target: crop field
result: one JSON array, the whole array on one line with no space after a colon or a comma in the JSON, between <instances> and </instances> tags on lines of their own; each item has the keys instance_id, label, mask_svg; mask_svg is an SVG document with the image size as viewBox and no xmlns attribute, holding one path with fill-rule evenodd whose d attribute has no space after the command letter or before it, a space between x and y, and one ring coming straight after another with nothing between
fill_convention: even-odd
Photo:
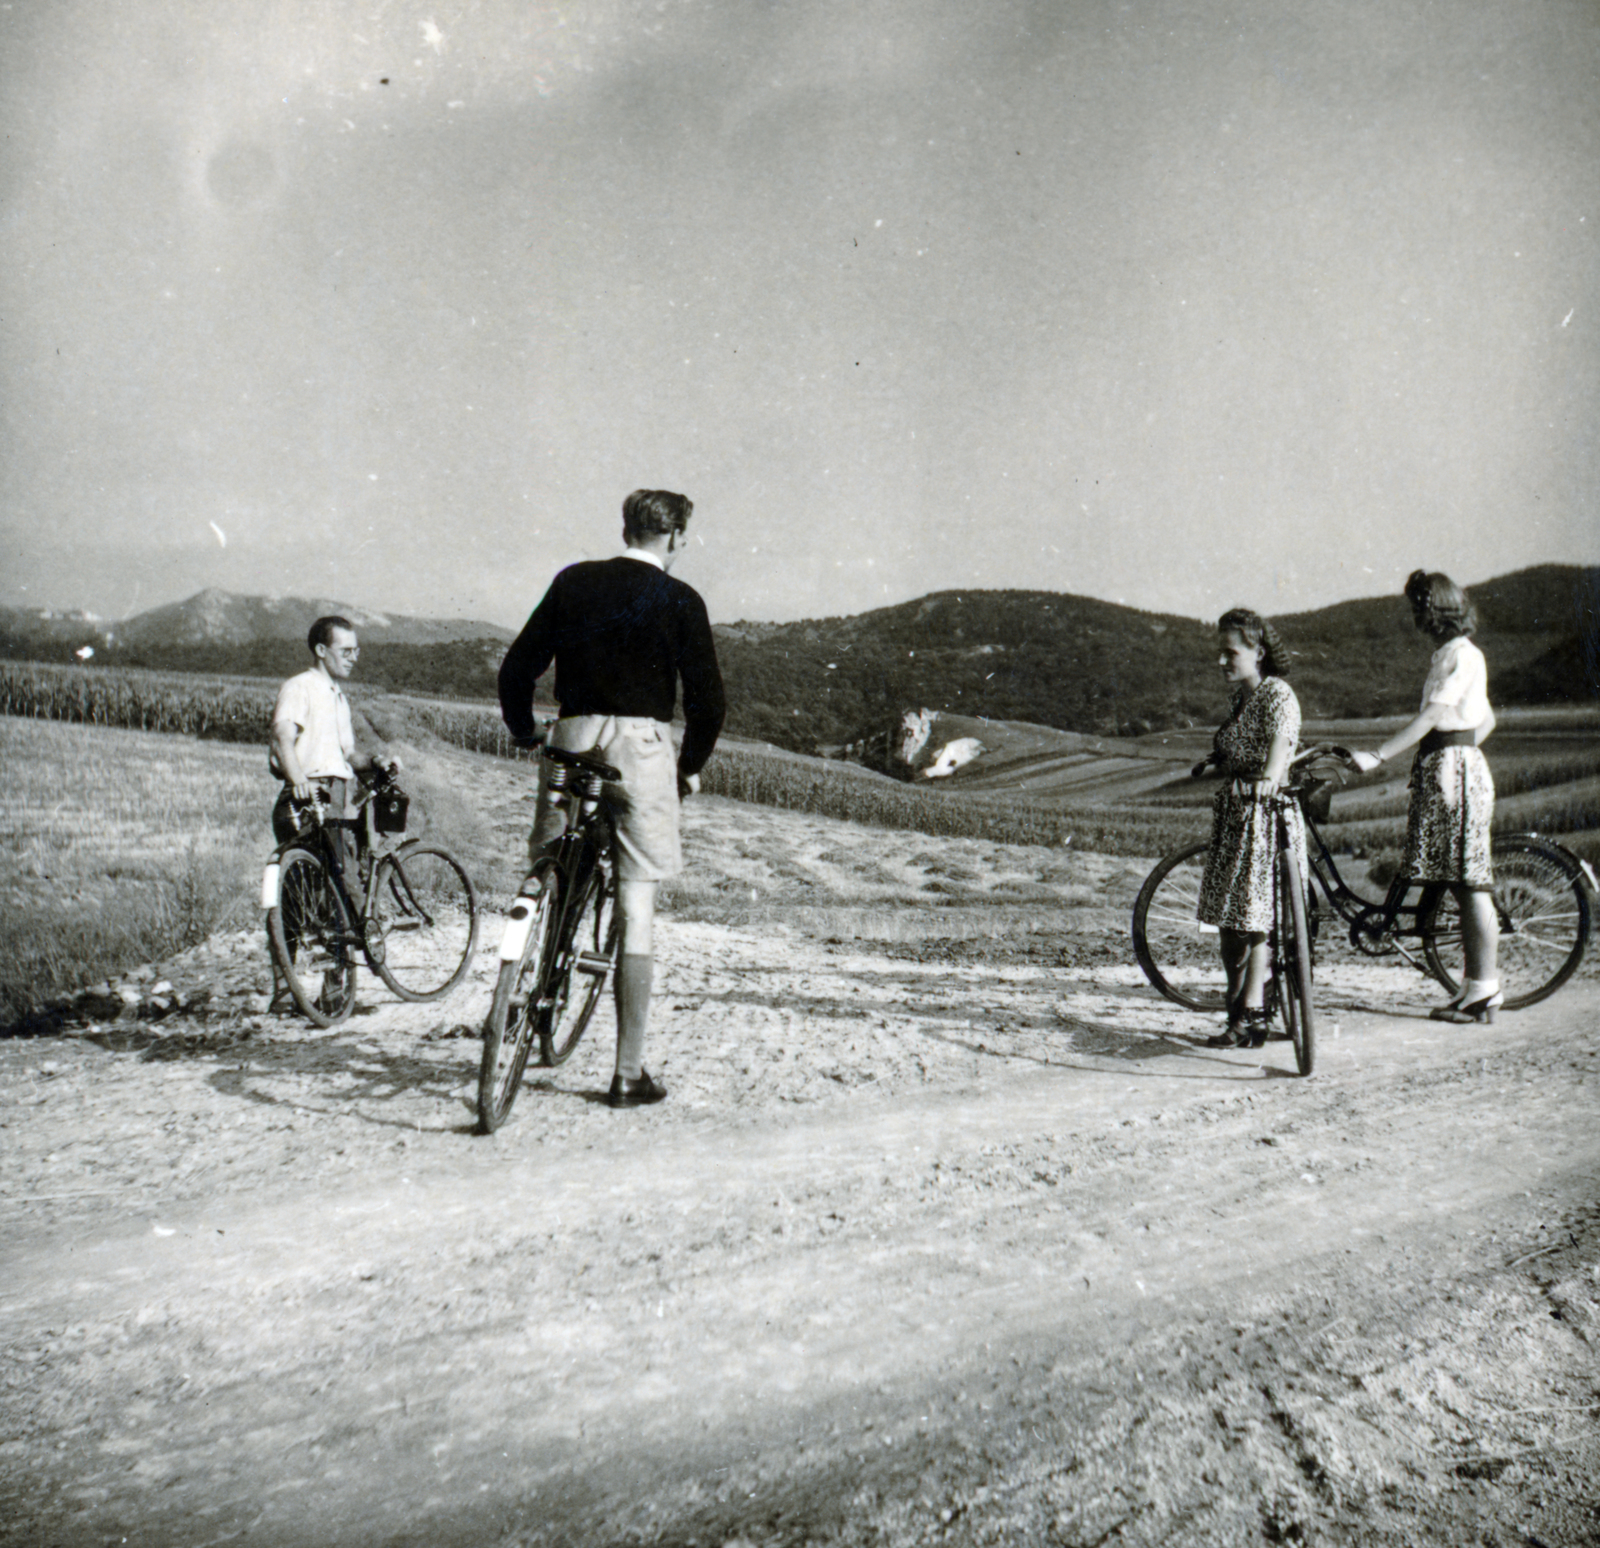
<instances>
[{"instance_id":1,"label":"crop field","mask_svg":"<svg viewBox=\"0 0 1600 1548\"><path fill-rule=\"evenodd\" d=\"M1070 926L1104 938L1113 956L1125 957L1128 908L1153 858L1205 836L1209 789L1183 788L1148 806L1135 802L1007 811L1001 798L906 786L848 767L735 746L718 752L721 779L686 810L686 873L663 887L662 911L681 920L882 941L1032 937ZM273 846L268 817L275 789L260 750L174 735L12 717L0 719L0 757L9 772L0 799L0 962L0 1027L15 1027L82 989L231 929L259 930L258 868ZM535 782L531 764L457 748L432 738L385 698L390 748L402 757L412 802L410 831L445 843L465 862L489 911L504 909L524 872ZM1380 886L1399 858L1404 784L1390 787L1356 788L1335 798L1353 803L1343 820L1327 825L1351 881ZM1557 832L1551 814L1590 826L1561 835L1576 848L1592 837L1596 779L1586 776L1517 792L1501 804L1508 825ZM1583 775L1584 762L1528 754L1528 770Z\"/></svg>"},{"instance_id":2,"label":"crop field","mask_svg":"<svg viewBox=\"0 0 1600 1548\"><path fill-rule=\"evenodd\" d=\"M260 750L173 735L0 717L0 759L10 773L0 794L0 895L5 901L0 1026L11 1027L32 1012L112 974L186 949L216 931L259 928L258 869L273 847L268 813L276 790ZM686 821L687 874L664 887L663 910L681 918L896 938L908 910L927 917L911 933L965 936L1031 931L1059 918L1063 907L1098 909L1107 891L1114 899L1106 928L1119 928L1143 866L1049 844L1001 843L991 837L946 835L937 845L904 823L875 831L802 811L803 783L763 808L713 796L691 803ZM524 872L535 785L532 766L434 743L395 740L412 804L409 831L443 841L464 861L489 909L505 908ZM938 797L866 778L855 782L911 803Z\"/></svg>"},{"instance_id":3,"label":"crop field","mask_svg":"<svg viewBox=\"0 0 1600 1548\"><path fill-rule=\"evenodd\" d=\"M252 883L271 841L266 815L273 794L262 754L252 749L207 744L169 735L69 726L8 717L0 720L0 901L0 1025L10 1026L34 1007L112 972L182 949L249 917Z\"/></svg>"},{"instance_id":4,"label":"crop field","mask_svg":"<svg viewBox=\"0 0 1600 1548\"><path fill-rule=\"evenodd\" d=\"M764 744L725 738L704 775L705 791L739 801L945 837L969 837L1011 843L1079 846L1122 855L1155 855L1205 836L1213 787L1187 779L1187 768L1210 747L1211 727L1159 733L1137 739L1098 738L1015 722L982 722L942 716L940 734L987 737L988 754L942 782L903 783L843 762L811 758ZM184 734L226 741L265 743L274 688L259 680L0 662L0 714ZM1551 709L1506 709L1486 750L1498 786L1498 829L1535 829L1561 838L1587 857L1600 857L1600 709L1562 705ZM380 743L439 744L466 752L520 759L493 705L395 695L351 685L358 732ZM1360 854L1396 849L1403 835L1407 769L1401 766L1358 779L1345 775L1324 834L1333 846ZM1394 718L1306 723L1302 740L1372 745L1405 722Z\"/></svg>"}]
</instances>

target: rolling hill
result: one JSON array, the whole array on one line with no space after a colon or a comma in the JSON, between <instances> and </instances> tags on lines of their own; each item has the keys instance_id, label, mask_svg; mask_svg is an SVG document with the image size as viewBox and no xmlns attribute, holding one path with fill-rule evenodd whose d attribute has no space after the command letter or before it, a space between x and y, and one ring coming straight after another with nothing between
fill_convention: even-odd
<instances>
[{"instance_id":1,"label":"rolling hill","mask_svg":"<svg viewBox=\"0 0 1600 1548\"><path fill-rule=\"evenodd\" d=\"M800 750L851 740L891 723L905 707L925 707L958 717L1027 722L1099 737L1135 737L1166 729L1214 725L1226 708L1210 624L1055 592L946 592L858 616L778 625L741 623L717 628L730 699L730 725L741 733ZM1489 658L1495 702L1544 704L1600 698L1600 567L1551 566L1520 571L1471 589L1482 615L1478 639ZM1406 603L1397 596L1347 601L1318 611L1275 619L1294 665L1293 683L1309 718L1400 714L1414 706L1432 645L1413 628Z\"/></svg>"},{"instance_id":2,"label":"rolling hill","mask_svg":"<svg viewBox=\"0 0 1600 1548\"><path fill-rule=\"evenodd\" d=\"M731 705L728 732L804 753L889 728L907 708L929 708L962 720L1021 723L1103 740L1216 725L1226 706L1210 623L1062 593L1019 591L948 591L856 616L785 623L738 622L715 627ZM113 624L84 616L0 608L0 656L70 663L87 646L96 664L268 677L284 677L305 665L304 627L321 612L342 612L356 623L363 645L360 679L374 687L466 699L493 699L496 669L513 631L485 622L388 615L321 599L252 597L209 591ZM1600 567L1546 565L1495 578L1473 588L1495 703L1540 705L1600 699ZM1412 707L1431 652L1400 596L1358 599L1276 620L1294 663L1293 682L1307 717L1327 719L1403 713Z\"/></svg>"}]
</instances>

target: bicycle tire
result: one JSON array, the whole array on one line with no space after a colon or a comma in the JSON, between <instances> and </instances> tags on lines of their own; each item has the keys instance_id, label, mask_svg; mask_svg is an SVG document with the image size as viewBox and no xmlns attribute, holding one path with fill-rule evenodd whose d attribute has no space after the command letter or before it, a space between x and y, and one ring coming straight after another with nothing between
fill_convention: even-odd
<instances>
[{"instance_id":1,"label":"bicycle tire","mask_svg":"<svg viewBox=\"0 0 1600 1548\"><path fill-rule=\"evenodd\" d=\"M1315 1021L1311 990L1313 973L1306 903L1306 892L1293 851L1285 850L1279 854L1278 936L1276 954L1281 986L1279 997L1281 1012L1294 1047L1298 1072L1303 1077L1312 1074L1315 1062Z\"/></svg>"},{"instance_id":2,"label":"bicycle tire","mask_svg":"<svg viewBox=\"0 0 1600 1548\"><path fill-rule=\"evenodd\" d=\"M562 881L559 869L550 858L540 858L518 898L508 930L522 922L515 911L526 903L530 916L518 957L501 961L492 1003L484 1028L477 1106L479 1134L492 1134L505 1120L514 1105L529 1054L537 1037L542 981L559 911Z\"/></svg>"},{"instance_id":3,"label":"bicycle tire","mask_svg":"<svg viewBox=\"0 0 1600 1548\"><path fill-rule=\"evenodd\" d=\"M379 861L368 918L378 924L381 946L373 953L369 934L369 955L382 981L403 1000L421 1002L438 999L457 986L468 971L477 940L479 922L474 887L463 866L443 847L422 843L404 845Z\"/></svg>"},{"instance_id":4,"label":"bicycle tire","mask_svg":"<svg viewBox=\"0 0 1600 1548\"><path fill-rule=\"evenodd\" d=\"M307 850L291 847L280 855L277 900L268 910L267 925L272 955L298 1008L315 1026L330 1027L347 1018L354 1005L356 966L350 911L323 858Z\"/></svg>"},{"instance_id":5,"label":"bicycle tire","mask_svg":"<svg viewBox=\"0 0 1600 1548\"><path fill-rule=\"evenodd\" d=\"M1503 919L1497 957L1505 1009L1522 1009L1549 997L1572 977L1583 959L1591 928L1591 911L1585 878L1577 860L1561 847L1531 834L1512 834L1492 838L1491 853L1495 880L1494 897ZM1430 972L1453 994L1461 985L1454 966L1445 963L1444 950L1458 961L1461 945L1459 910L1454 895L1446 889L1418 923Z\"/></svg>"},{"instance_id":6,"label":"bicycle tire","mask_svg":"<svg viewBox=\"0 0 1600 1548\"><path fill-rule=\"evenodd\" d=\"M1137 959L1148 980L1165 998L1192 1010L1208 1012L1226 1008L1226 977L1220 958L1216 928L1202 925L1196 916L1201 875L1209 844L1202 842L1163 858L1148 874L1136 898L1132 918L1132 940Z\"/></svg>"},{"instance_id":7,"label":"bicycle tire","mask_svg":"<svg viewBox=\"0 0 1600 1548\"><path fill-rule=\"evenodd\" d=\"M574 1053L594 1013L602 990L612 975L620 932L614 882L601 866L595 866L575 903L569 907L559 926L559 943L545 987L548 1009L539 1022L542 1062L546 1067L558 1067Z\"/></svg>"}]
</instances>

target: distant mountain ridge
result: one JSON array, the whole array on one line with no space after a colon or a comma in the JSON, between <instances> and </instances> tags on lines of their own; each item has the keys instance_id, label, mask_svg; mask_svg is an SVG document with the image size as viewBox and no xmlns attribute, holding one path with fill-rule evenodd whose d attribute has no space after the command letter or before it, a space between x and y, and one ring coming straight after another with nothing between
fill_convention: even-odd
<instances>
[{"instance_id":1,"label":"distant mountain ridge","mask_svg":"<svg viewBox=\"0 0 1600 1548\"><path fill-rule=\"evenodd\" d=\"M289 677L309 664L305 634L317 616L344 615L355 626L362 645L361 681L392 690L474 698L494 696L497 665L514 632L489 622L457 619L442 620L382 613L326 598L243 596L212 588L180 601L113 622L83 613L0 607L0 656L51 661L93 660L94 664L273 678Z\"/></svg>"},{"instance_id":2,"label":"distant mountain ridge","mask_svg":"<svg viewBox=\"0 0 1600 1548\"><path fill-rule=\"evenodd\" d=\"M401 614L385 614L324 598L245 596L210 587L180 602L160 606L119 621L97 619L86 613L0 607L0 627L10 636L53 642L92 643L95 635L104 643L143 649L183 648L209 644L235 646L261 641L291 639L303 642L309 625L319 616L337 614L351 619L364 644L425 645L484 639L511 640L514 632L489 622L457 619L441 620Z\"/></svg>"}]
</instances>

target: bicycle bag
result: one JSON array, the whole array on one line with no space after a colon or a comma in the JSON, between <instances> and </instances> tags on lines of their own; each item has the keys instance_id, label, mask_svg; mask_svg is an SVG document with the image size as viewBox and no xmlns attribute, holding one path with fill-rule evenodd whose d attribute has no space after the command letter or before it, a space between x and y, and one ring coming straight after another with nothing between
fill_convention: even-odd
<instances>
[{"instance_id":1,"label":"bicycle bag","mask_svg":"<svg viewBox=\"0 0 1600 1548\"><path fill-rule=\"evenodd\" d=\"M372 797L374 826L378 833L387 834L403 833L406 829L409 804L409 797L397 787L389 786Z\"/></svg>"},{"instance_id":2,"label":"bicycle bag","mask_svg":"<svg viewBox=\"0 0 1600 1548\"><path fill-rule=\"evenodd\" d=\"M1327 823L1330 819L1332 797L1336 788L1335 782L1330 779L1316 779L1307 786L1302 795L1303 806L1308 815L1317 823Z\"/></svg>"}]
</instances>

